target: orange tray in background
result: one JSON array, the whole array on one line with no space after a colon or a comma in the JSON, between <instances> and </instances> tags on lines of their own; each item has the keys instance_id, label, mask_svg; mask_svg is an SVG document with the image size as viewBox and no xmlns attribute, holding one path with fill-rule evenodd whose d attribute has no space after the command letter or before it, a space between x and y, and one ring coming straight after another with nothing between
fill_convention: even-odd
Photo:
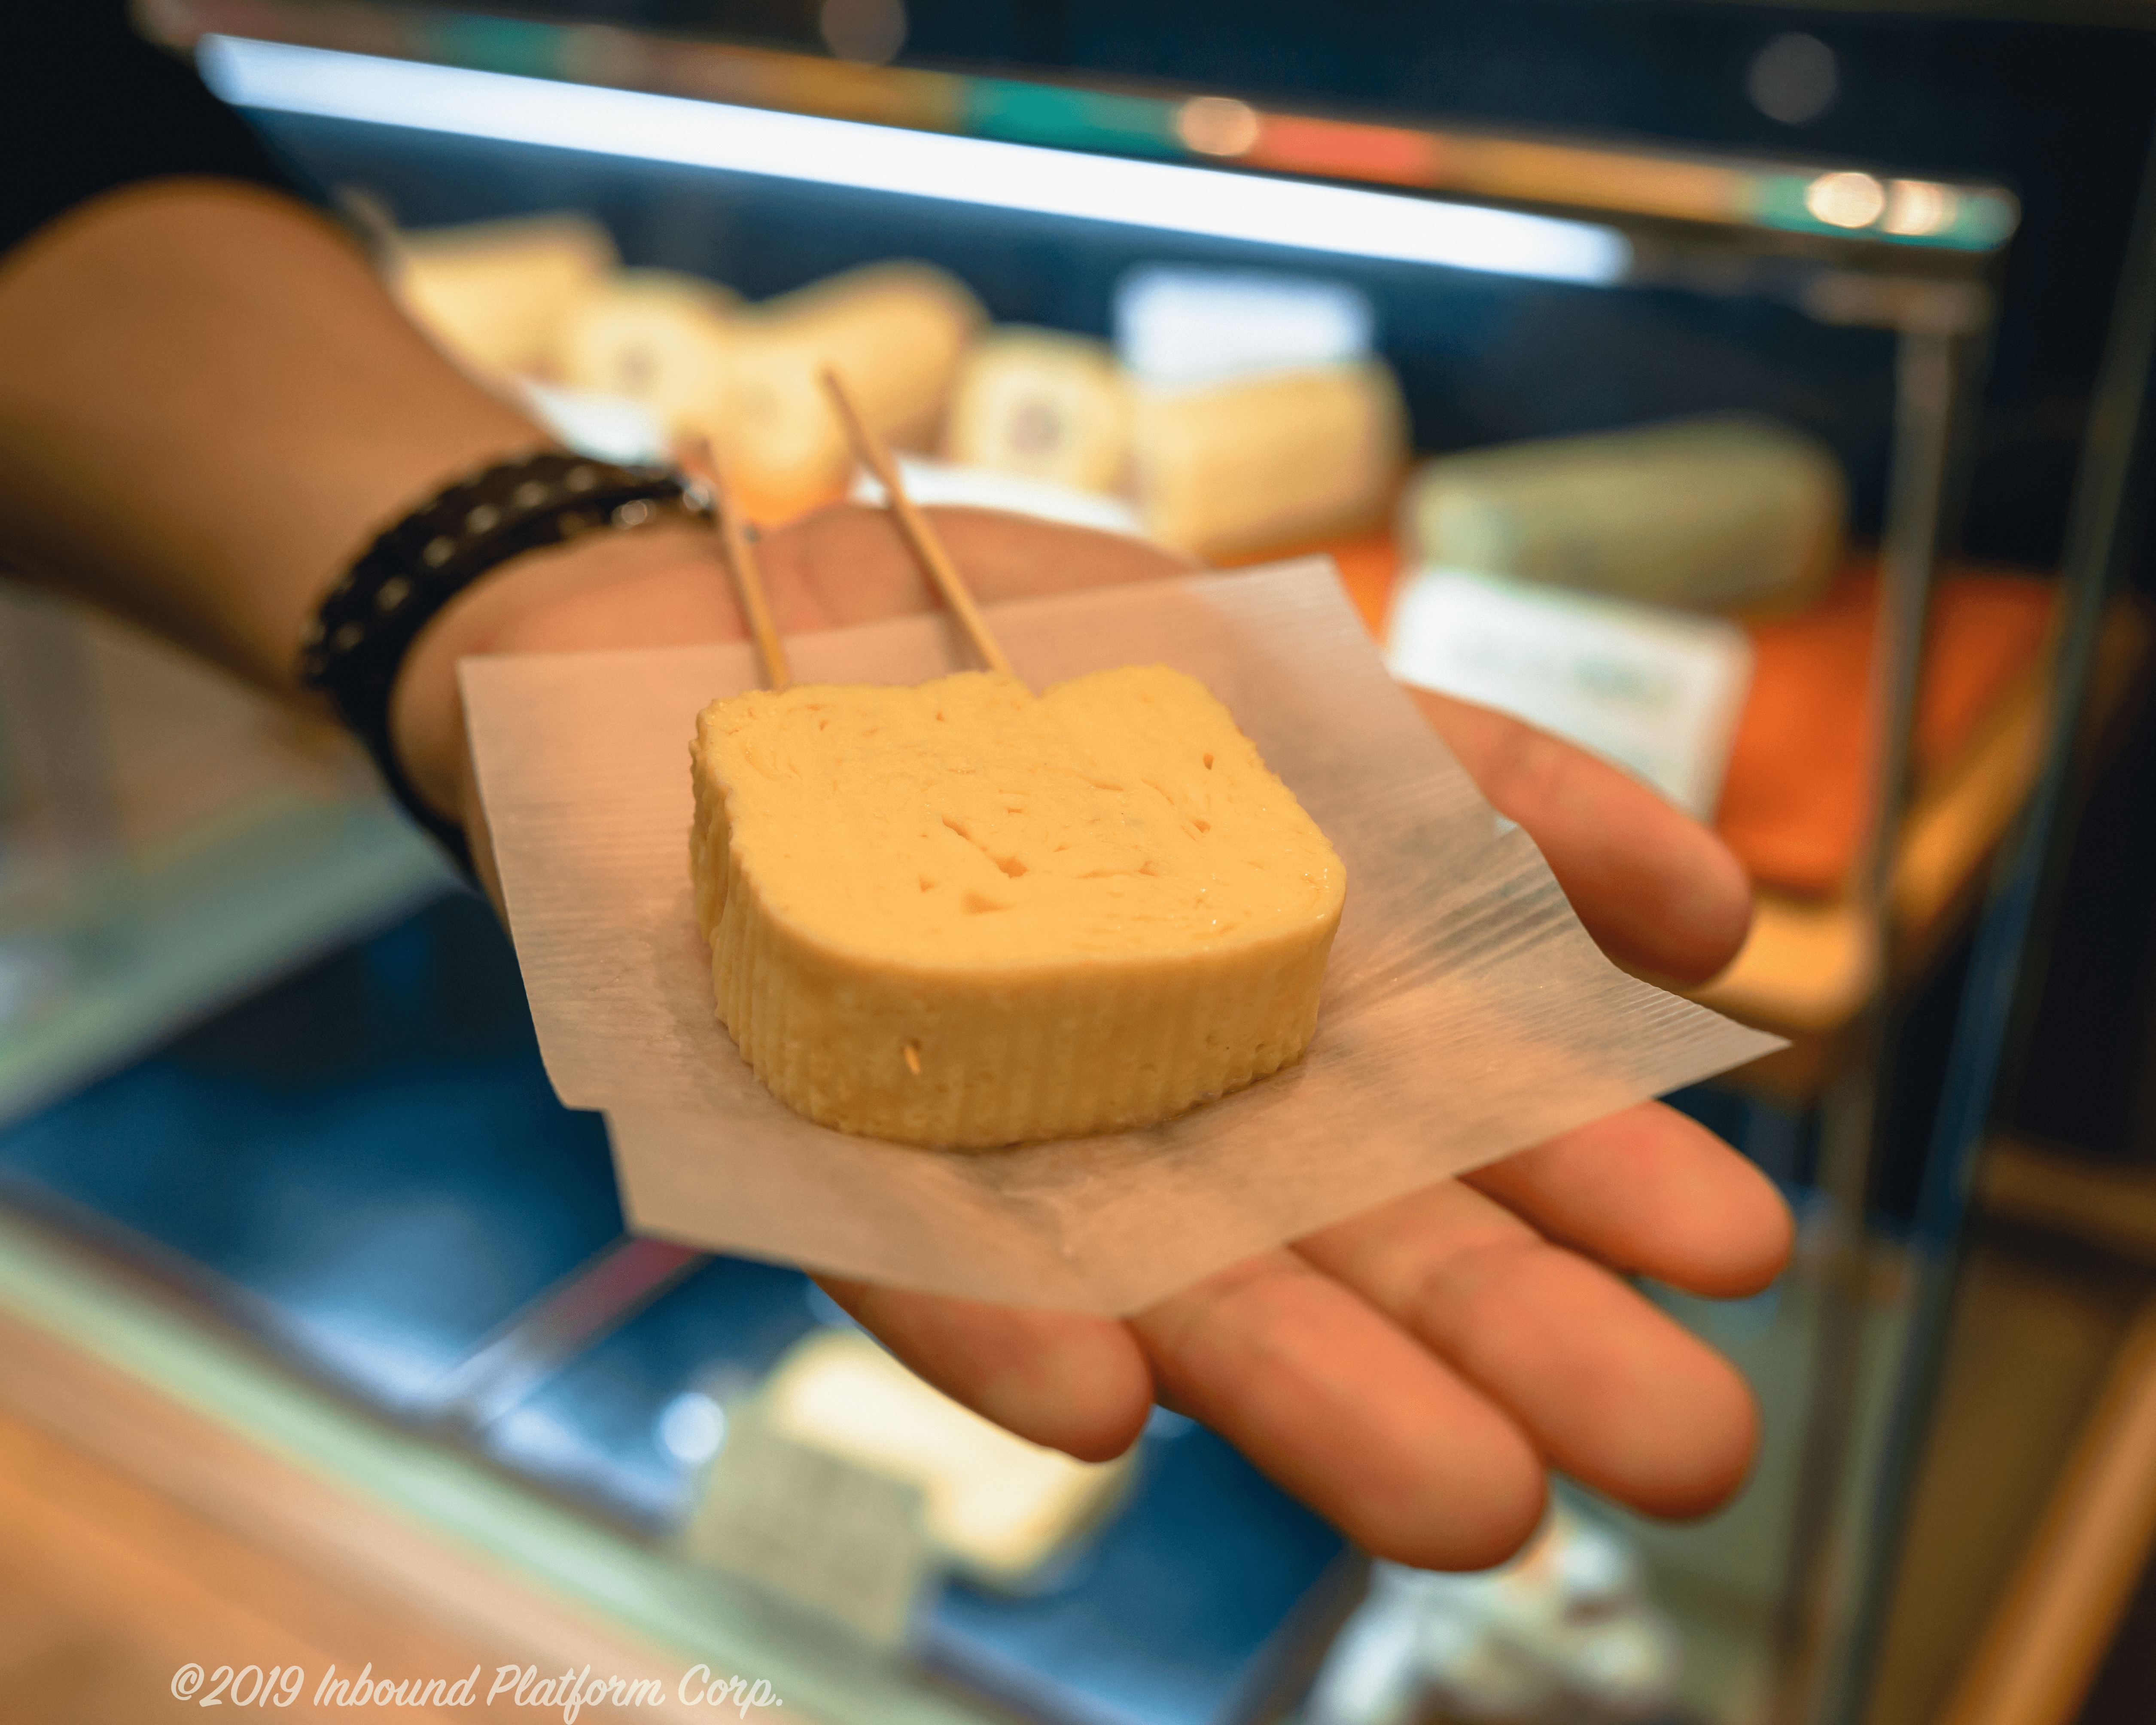
<instances>
[{"instance_id":1,"label":"orange tray in background","mask_svg":"<svg viewBox=\"0 0 2156 1725\"><path fill-rule=\"evenodd\" d=\"M1760 885L1804 897L1829 898L1841 891L1856 859L1864 814L1869 746L1866 698L1878 598L1876 559L1852 559L1818 605L1797 616L1747 624L1757 653L1753 677L1737 735L1715 825ZM1935 581L1912 749L1914 788L1952 768L1984 736L1987 722L2039 670L2055 604L2056 583L2026 572L1948 563ZM1335 557L1345 586L1373 635L1381 639L1399 557L1389 532L1371 532L1315 547Z\"/></svg>"},{"instance_id":2,"label":"orange tray in background","mask_svg":"<svg viewBox=\"0 0 2156 1725\"><path fill-rule=\"evenodd\" d=\"M1757 655L1753 678L1736 737L1715 824L1759 883L1805 896L1825 897L1841 891L1856 858L1866 801L1871 728L1866 694L1878 616L1876 562L1867 558L1851 563L1818 605L1795 617L1749 625ZM1911 750L1912 789L1920 795L1930 781L1952 768L1984 734L1987 721L2040 671L2055 605L2056 583L2030 573L1946 563L1935 578Z\"/></svg>"}]
</instances>

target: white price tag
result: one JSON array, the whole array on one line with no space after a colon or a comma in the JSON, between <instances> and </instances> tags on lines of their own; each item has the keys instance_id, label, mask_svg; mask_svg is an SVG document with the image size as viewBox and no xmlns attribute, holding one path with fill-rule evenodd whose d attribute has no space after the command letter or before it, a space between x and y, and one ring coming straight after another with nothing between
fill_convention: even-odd
<instances>
[{"instance_id":1,"label":"white price tag","mask_svg":"<svg viewBox=\"0 0 2156 1725\"><path fill-rule=\"evenodd\" d=\"M903 1645L933 1565L921 1488L773 1431L752 1402L729 1410L727 1437L708 1475L705 1491L683 1535L683 1549L700 1563L736 1576L800 1608L834 1620L878 1649Z\"/></svg>"},{"instance_id":2,"label":"white price tag","mask_svg":"<svg viewBox=\"0 0 2156 1725\"><path fill-rule=\"evenodd\" d=\"M1725 621L1450 568L1432 567L1409 575L1395 594L1388 632L1387 661L1401 680L1507 711L1596 752L1652 785L1677 805L1702 820L1712 818L1751 679L1753 652L1745 632Z\"/></svg>"}]
</instances>

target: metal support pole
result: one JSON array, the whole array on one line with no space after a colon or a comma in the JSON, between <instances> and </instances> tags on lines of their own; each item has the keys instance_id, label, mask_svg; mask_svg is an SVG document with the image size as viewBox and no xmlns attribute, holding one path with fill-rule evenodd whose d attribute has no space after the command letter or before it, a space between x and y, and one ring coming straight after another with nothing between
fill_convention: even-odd
<instances>
[{"instance_id":1,"label":"metal support pole","mask_svg":"<svg viewBox=\"0 0 2156 1725\"><path fill-rule=\"evenodd\" d=\"M1851 886L1864 920L1872 969L1872 995L1856 1026L1856 1052L1850 1070L1833 1084L1821 1104L1820 1190L1827 1203L1815 1259L1818 1274L1809 1410L1794 1506L1789 1555L1775 1632L1776 1725L1807 1725L1818 1718L1847 1626L1847 1558L1836 1536L1845 1493L1868 1271L1866 1224L1881 1122L1885 1070L1895 1023L1887 990L1892 947L1893 865L1909 776L1909 753L1960 371L1953 331L1919 327L1902 331L1897 348L1896 434L1881 564L1879 615L1867 692L1874 738L1864 843Z\"/></svg>"},{"instance_id":2,"label":"metal support pole","mask_svg":"<svg viewBox=\"0 0 2156 1725\"><path fill-rule=\"evenodd\" d=\"M1854 1725L1867 1700L1918 1463L1930 1428L1959 1262L1961 1236L1999 1076L2012 1040L2024 956L2055 910L2063 856L2060 819L2074 792L2090 685L2106 601L2119 575L2125 522L2156 345L2156 134L2153 134L2070 509L2062 565L2067 614L2053 683L2042 771L2018 829L1996 863L1960 1009L1938 1115L1926 1165L1914 1242L1917 1293L1897 1375L1899 1389L1863 1558L1856 1629L1826 1718Z\"/></svg>"}]
</instances>

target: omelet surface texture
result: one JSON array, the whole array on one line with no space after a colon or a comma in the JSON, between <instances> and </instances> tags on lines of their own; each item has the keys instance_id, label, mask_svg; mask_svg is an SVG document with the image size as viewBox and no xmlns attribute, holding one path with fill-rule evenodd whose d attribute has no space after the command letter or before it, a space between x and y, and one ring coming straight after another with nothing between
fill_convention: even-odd
<instances>
[{"instance_id":1,"label":"omelet surface texture","mask_svg":"<svg viewBox=\"0 0 2156 1725\"><path fill-rule=\"evenodd\" d=\"M700 717L693 757L697 811L690 843L700 925L711 947L718 1014L764 1084L801 1114L845 1132L972 1148L1148 1125L1275 1070L1299 1055L1314 1030L1317 993L1344 896L1344 871L1331 845L1202 683L1165 667L1128 667L1083 676L1034 696L1014 676L964 673L915 686L801 685L715 701Z\"/></svg>"}]
</instances>

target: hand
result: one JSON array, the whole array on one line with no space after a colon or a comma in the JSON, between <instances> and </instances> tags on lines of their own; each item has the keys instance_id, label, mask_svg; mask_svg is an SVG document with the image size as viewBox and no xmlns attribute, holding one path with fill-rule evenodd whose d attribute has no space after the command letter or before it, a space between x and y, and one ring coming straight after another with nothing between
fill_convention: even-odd
<instances>
[{"instance_id":1,"label":"hand","mask_svg":"<svg viewBox=\"0 0 2156 1725\"><path fill-rule=\"evenodd\" d=\"M921 1376L1011 1430L1087 1459L1114 1455L1132 1442L1156 1397L1201 1420L1372 1553L1424 1567L1480 1568L1509 1556L1538 1524L1551 1467L1654 1515L1686 1516L1709 1511L1741 1483L1756 1442L1756 1413L1736 1372L1620 1279L1637 1272L1708 1296L1745 1296L1768 1283L1788 1255L1791 1221L1774 1189L1751 1165L1674 1110L1646 1103L1209 1276L1127 1321L1000 1307L824 1278L834 1296ZM1677 978L1702 978L1733 957L1749 919L1743 870L1714 838L1615 770L1498 715L1422 693L1424 711L1495 805L1534 835L1589 932L1621 961ZM742 635L742 621L709 542L670 529L525 560L445 612L416 649L398 698L399 747L422 791L463 814L487 867L449 673L460 653L653 644ZM780 628L792 633L926 609L933 603L884 516L839 507L767 536L761 549ZM1173 573L1184 566L1141 544L968 511L937 512L954 556L985 600Z\"/></svg>"},{"instance_id":2,"label":"hand","mask_svg":"<svg viewBox=\"0 0 2156 1725\"><path fill-rule=\"evenodd\" d=\"M1714 1298L1757 1293L1778 1275L1790 1250L1791 1219L1775 1189L1748 1162L1676 1110L1650 1101L1210 1276L1126 1322L986 1306L824 1278L832 1296L926 1379L1009 1429L1085 1458L1108 1457L1132 1441L1155 1398L1202 1420L1372 1553L1424 1568L1481 1568L1509 1557L1538 1526L1552 1468L1650 1514L1683 1517L1710 1512L1741 1485L1757 1443L1756 1411L1734 1368L1620 1279L1637 1273ZM1716 839L1614 769L1500 716L1419 691L1423 709L1493 803L1534 835L1589 932L1615 957L1674 978L1703 979L1732 957L1748 924L1749 894L1741 868Z\"/></svg>"}]
</instances>

